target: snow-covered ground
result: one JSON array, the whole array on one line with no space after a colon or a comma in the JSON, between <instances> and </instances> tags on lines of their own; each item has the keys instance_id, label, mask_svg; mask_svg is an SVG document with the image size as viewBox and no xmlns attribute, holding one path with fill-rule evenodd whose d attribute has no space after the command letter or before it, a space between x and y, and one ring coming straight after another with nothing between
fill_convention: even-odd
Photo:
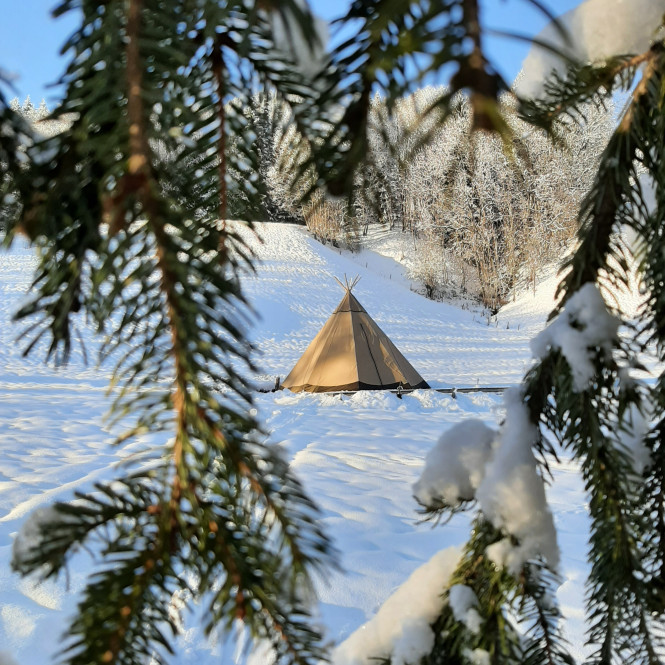
<instances>
[{"instance_id":1,"label":"snow-covered ground","mask_svg":"<svg viewBox=\"0 0 665 665\"><path fill-rule=\"evenodd\" d=\"M341 555L343 570L318 583L321 619L331 640L338 643L375 614L381 603L420 565L441 549L466 542L469 518L459 515L443 528L420 524L411 486L418 478L426 455L445 429L471 416L495 427L504 412L497 394L465 394L454 397L430 391L418 391L401 399L390 393L364 392L351 396L282 393L257 394L257 408L275 444L283 447L292 465L323 511L323 522ZM0 662L9 657L21 665L47 665L58 650L58 640L84 580L87 559L81 557L65 579L37 587L9 572L13 538L33 508L71 497L74 490L119 473L114 467L124 455L145 444L142 440L121 449L112 448L113 433L105 426L107 370L85 365L77 349L68 368L57 371L44 366L38 356L23 358L15 339L20 327L9 322L29 283L35 259L29 249L18 247L0 256ZM257 274L246 281L245 290L261 318L252 334L260 353L261 381L285 376L343 296L333 277L361 275L354 294L431 386L517 385L530 361L529 340L542 326L552 303L552 287L525 294L489 322L476 312L426 300L411 291L398 263L369 252L354 256L316 243L299 227L267 225L260 228L266 242L257 249L261 260ZM562 551L563 582L559 594L565 615L573 619L569 634L574 652L581 653L583 638L581 622L587 522L584 494L574 466L564 462L556 467L556 481L549 493ZM195 617L188 623L175 664L224 665L234 662L234 650L222 641L205 642Z\"/></svg>"}]
</instances>

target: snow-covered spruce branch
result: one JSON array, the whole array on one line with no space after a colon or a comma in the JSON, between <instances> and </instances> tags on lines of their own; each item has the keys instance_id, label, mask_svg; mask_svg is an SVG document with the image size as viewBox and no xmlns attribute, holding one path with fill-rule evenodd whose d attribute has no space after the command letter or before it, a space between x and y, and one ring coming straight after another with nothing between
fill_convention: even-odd
<instances>
[{"instance_id":1,"label":"snow-covered spruce branch","mask_svg":"<svg viewBox=\"0 0 665 665\"><path fill-rule=\"evenodd\" d=\"M653 455L661 455L659 427L635 426L663 401L661 380L653 387L642 386L627 376L630 368L639 366L632 356L640 347L636 332L654 343L662 360L661 291L650 276L661 271L662 258L656 259L655 253L662 252L662 240L654 232L653 221L662 215L660 202L651 210L640 184L638 167L647 171L657 191L662 185L662 102L665 61L663 46L656 44L644 59L647 65L626 112L602 159L597 180L583 207L579 249L568 264L569 272L561 286L563 310L536 344L536 352L542 359L527 378L527 399L538 405L532 412L533 420L542 419L559 440L561 446L579 460L589 496L592 525L589 557L592 565L588 588L589 639L595 663L629 659L639 662L657 662L663 647L663 603L657 599L662 587L663 553L662 507L663 479ZM611 324L600 296L590 282L616 288L626 284L628 271L619 234L627 226L638 236L639 272L650 292L640 323L628 349L616 337L617 321Z\"/></svg>"},{"instance_id":2,"label":"snow-covered spruce branch","mask_svg":"<svg viewBox=\"0 0 665 665\"><path fill-rule=\"evenodd\" d=\"M506 417L498 433L479 422L465 422L448 430L428 457L423 475L413 489L417 498L433 518L476 505L480 509L464 554L441 586L438 619L383 643L370 642L377 657L391 663L573 663L559 632L559 614L554 597L558 552L553 520L545 499L545 478L551 478L548 457L566 454L578 462L588 495L591 524L589 550L591 569L587 585L588 645L591 663L632 662L653 665L662 661L665 633L662 572L665 568L663 537L663 419L648 423L655 405L665 404L663 375L654 387L639 383L630 372L640 366L635 357L645 337L653 343L662 361L665 357L665 303L661 290L663 274L662 197L650 208L638 180L638 166L649 174L657 193L663 188L663 161L665 50L657 44L643 60L648 63L624 117L601 159L595 182L581 209L580 247L566 266L562 300L547 329L532 343L536 364L529 372L520 391L506 394ZM629 341L619 339L620 314L608 310L602 294L627 285L629 272L620 231L627 226L638 236L637 268L650 292L641 319ZM337 651L348 658L339 662L366 663L371 656L353 637ZM602 97L609 89L601 67L592 85L586 79L580 94L587 98L593 86ZM559 99L564 106L573 104L564 85ZM419 590L427 600L432 593Z\"/></svg>"},{"instance_id":3,"label":"snow-covered spruce branch","mask_svg":"<svg viewBox=\"0 0 665 665\"><path fill-rule=\"evenodd\" d=\"M480 516L473 523L473 536L462 553L455 547L441 551L420 567L384 603L376 615L335 649L332 655L333 665L369 665L376 661L393 665L462 663L472 665L527 663L547 665L568 665L572 662L559 631L559 615L554 598L557 580L538 560L524 565L517 577L497 565L484 552L503 540L503 534Z\"/></svg>"},{"instance_id":4,"label":"snow-covered spruce branch","mask_svg":"<svg viewBox=\"0 0 665 665\"><path fill-rule=\"evenodd\" d=\"M654 556L644 545L645 536L652 528L644 510L640 476L647 467L642 463L645 431L632 421L648 407L648 391L625 375L632 362L629 356L619 365L614 359L623 355L617 336L619 321L610 316L595 286L587 284L572 296L559 315L534 343L534 352L542 359L526 378L526 398L533 419L539 419L559 441L560 449L578 461L588 494L591 523L590 551L591 571L588 582L589 641L597 662L609 662L616 658L635 658L640 662L652 662L649 654L658 651L660 638L648 599L650 585L647 561Z\"/></svg>"},{"instance_id":5,"label":"snow-covered spruce branch","mask_svg":"<svg viewBox=\"0 0 665 665\"><path fill-rule=\"evenodd\" d=\"M461 663L477 665L517 663L561 664L572 662L560 632L559 615L554 598L558 555L552 516L546 504L544 485L531 450L538 430L531 426L519 392L508 393L505 428L499 433L478 421L466 421L446 431L428 457L421 477L414 487L414 495L433 518L476 504L479 508L470 539L461 555L443 551L411 576L371 621L336 649L332 661L341 665L363 665L375 657L395 665ZM400 617L406 593L412 598L407 617Z\"/></svg>"}]
</instances>

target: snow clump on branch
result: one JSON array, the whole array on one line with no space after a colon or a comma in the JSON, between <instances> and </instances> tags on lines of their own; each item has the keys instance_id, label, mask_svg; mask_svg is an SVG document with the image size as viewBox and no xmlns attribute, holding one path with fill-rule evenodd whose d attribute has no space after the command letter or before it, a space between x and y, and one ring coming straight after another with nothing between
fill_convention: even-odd
<instances>
[{"instance_id":1,"label":"snow clump on branch","mask_svg":"<svg viewBox=\"0 0 665 665\"><path fill-rule=\"evenodd\" d=\"M522 400L522 393L517 389L510 389L504 395L506 417L494 446L494 454L486 469L484 478L476 494L482 512L494 526L508 535L504 540L488 548L487 554L496 565L506 568L515 575L528 560L541 556L553 570L558 567L559 554L553 517L546 498L544 482L537 469L537 463L531 448L538 438L538 429L531 423L528 410ZM517 546L512 545L510 535L518 540Z\"/></svg>"},{"instance_id":2,"label":"snow clump on branch","mask_svg":"<svg viewBox=\"0 0 665 665\"><path fill-rule=\"evenodd\" d=\"M580 288L567 302L562 312L538 335L531 341L531 349L535 357L541 359L545 358L552 348L559 350L568 362L573 379L574 390L578 392L585 390L594 374L593 354L598 347L610 354L617 337L620 322L618 318L609 313L602 297L596 286L590 282Z\"/></svg>"},{"instance_id":3,"label":"snow clump on branch","mask_svg":"<svg viewBox=\"0 0 665 665\"><path fill-rule=\"evenodd\" d=\"M476 499L485 518L507 536L487 549L487 554L495 564L516 573L528 559L543 557L554 570L559 564L559 553L552 514L547 504L543 479L539 474L532 447L538 436L538 429L531 423L519 389L505 392L506 419L498 433L478 421L466 421L448 430L427 457L425 467L420 478L414 485L414 495L424 505L436 509L442 506L455 509L463 502Z\"/></svg>"},{"instance_id":4,"label":"snow clump on branch","mask_svg":"<svg viewBox=\"0 0 665 665\"><path fill-rule=\"evenodd\" d=\"M468 649L464 650L464 655L468 660L471 665L491 665L490 656L489 652L483 649L477 648L473 650Z\"/></svg>"},{"instance_id":5,"label":"snow clump on branch","mask_svg":"<svg viewBox=\"0 0 665 665\"><path fill-rule=\"evenodd\" d=\"M417 662L432 650L435 638L431 625L440 614L445 602L442 594L459 562L460 549L453 547L439 552L412 573L408 580L389 597L374 617L353 633L332 652L332 665L371 665L379 659L390 659L392 665L405 665Z\"/></svg>"},{"instance_id":6,"label":"snow clump on branch","mask_svg":"<svg viewBox=\"0 0 665 665\"><path fill-rule=\"evenodd\" d=\"M456 621L461 622L474 634L479 634L482 623L482 618L476 609L478 606L478 598L471 588L462 584L456 584L450 587L449 594L449 601L451 610Z\"/></svg>"},{"instance_id":7,"label":"snow clump on branch","mask_svg":"<svg viewBox=\"0 0 665 665\"><path fill-rule=\"evenodd\" d=\"M446 506L455 507L466 501L472 501L483 477L485 467L491 455L491 445L498 432L478 420L470 419L454 426L444 432L436 445L427 455L424 469L420 478L413 487L415 497L423 506L431 506L442 500Z\"/></svg>"}]
</instances>

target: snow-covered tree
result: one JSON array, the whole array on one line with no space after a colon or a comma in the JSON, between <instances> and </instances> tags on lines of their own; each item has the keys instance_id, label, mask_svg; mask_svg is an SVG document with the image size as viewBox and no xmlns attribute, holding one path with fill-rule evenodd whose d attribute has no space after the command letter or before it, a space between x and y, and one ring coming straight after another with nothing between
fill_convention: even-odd
<instances>
[{"instance_id":1,"label":"snow-covered tree","mask_svg":"<svg viewBox=\"0 0 665 665\"><path fill-rule=\"evenodd\" d=\"M491 134L470 134L471 117L469 101L463 94L450 97L448 89L428 87L414 92L390 104L377 93L370 102L367 133L368 151L366 161L353 182L355 207L333 206L339 219L318 236L327 237L347 233L353 221L364 236L371 224L381 224L413 235L418 249L411 277L422 282L428 295L471 293L492 309L498 309L518 283L534 279L538 270L569 250L577 228L577 211L584 194L589 191L600 154L605 147L614 124L612 104L584 107L584 121L566 126L565 137L555 145L545 133L520 119L513 95L503 94L500 106L510 130L512 146L508 150L504 139ZM447 122L441 123L442 112L436 106L449 96Z\"/></svg>"},{"instance_id":2,"label":"snow-covered tree","mask_svg":"<svg viewBox=\"0 0 665 665\"><path fill-rule=\"evenodd\" d=\"M25 163L27 150L35 144L40 138L53 136L67 128L71 119L51 120L45 100L41 102L39 107L35 108L28 96L22 105L17 98L13 98L7 105L0 93L0 121L7 134L6 141L8 148L3 150L0 146L0 172L2 176L0 183L0 231L4 231L8 224L8 220L17 216L19 208L15 189L14 176L18 169L18 163ZM14 161L14 168L7 167ZM13 158L9 153L13 151ZM2 78L0 70L0 83Z\"/></svg>"},{"instance_id":3,"label":"snow-covered tree","mask_svg":"<svg viewBox=\"0 0 665 665\"><path fill-rule=\"evenodd\" d=\"M577 228L577 210L584 194L589 191L599 156L607 142L614 120L610 109L590 105L584 109L584 122L568 127L565 145L554 146L544 131L537 130L520 120L513 99L506 95L500 100L513 134L514 151L509 153L500 137L486 134L469 134L470 119L468 102L461 96L454 100L454 112L443 127L431 128L417 120L437 97L445 96L446 90L425 89L397 104L389 125L393 143L408 133L411 146L399 143L404 155L394 155L389 148L390 138L384 140L386 121L369 135L379 170L396 175L382 178L376 177L362 189L369 193L376 186L380 202L390 201L392 206L380 205L379 210L391 209L390 220L401 219L401 227L424 241L423 260L431 251L434 237L441 249L441 271L437 278L427 258L428 288L430 292L436 280L441 291L447 283L449 289L460 291L467 272L473 272L480 299L490 308L497 309L520 279L534 278L537 269L556 259L569 248ZM467 265L468 270L444 269L445 264Z\"/></svg>"},{"instance_id":4,"label":"snow-covered tree","mask_svg":"<svg viewBox=\"0 0 665 665\"><path fill-rule=\"evenodd\" d=\"M299 214L298 207L293 205L292 197L298 202L298 194L292 194L296 163L286 167L290 157L289 151L293 149L288 139L296 129L288 105L282 103L275 94L257 94L252 97L251 104L244 110L248 123L247 130L254 133L256 137L255 147L258 179L257 186L261 193L261 208L248 218L246 213L241 217L261 221L292 223L302 223L302 218ZM236 173L236 177L242 177L241 173Z\"/></svg>"}]
</instances>

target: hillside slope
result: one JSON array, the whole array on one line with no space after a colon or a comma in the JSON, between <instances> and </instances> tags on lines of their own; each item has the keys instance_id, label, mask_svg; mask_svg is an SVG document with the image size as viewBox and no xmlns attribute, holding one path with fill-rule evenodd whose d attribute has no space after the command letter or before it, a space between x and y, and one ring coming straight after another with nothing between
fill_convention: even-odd
<instances>
[{"instance_id":1,"label":"hillside slope","mask_svg":"<svg viewBox=\"0 0 665 665\"><path fill-rule=\"evenodd\" d=\"M260 261L259 277L245 281L245 289L261 317L252 335L262 354L260 364L267 375L285 376L344 295L334 278L359 275L361 279L353 291L359 301L431 386L512 385L518 383L529 360L528 342L538 324L532 321L530 326L524 327L517 318L500 316L490 321L479 313L461 309L455 306L431 301L411 291L398 263L369 252L352 254L315 242L302 227L265 224L260 229L265 244L258 246Z\"/></svg>"}]
</instances>

